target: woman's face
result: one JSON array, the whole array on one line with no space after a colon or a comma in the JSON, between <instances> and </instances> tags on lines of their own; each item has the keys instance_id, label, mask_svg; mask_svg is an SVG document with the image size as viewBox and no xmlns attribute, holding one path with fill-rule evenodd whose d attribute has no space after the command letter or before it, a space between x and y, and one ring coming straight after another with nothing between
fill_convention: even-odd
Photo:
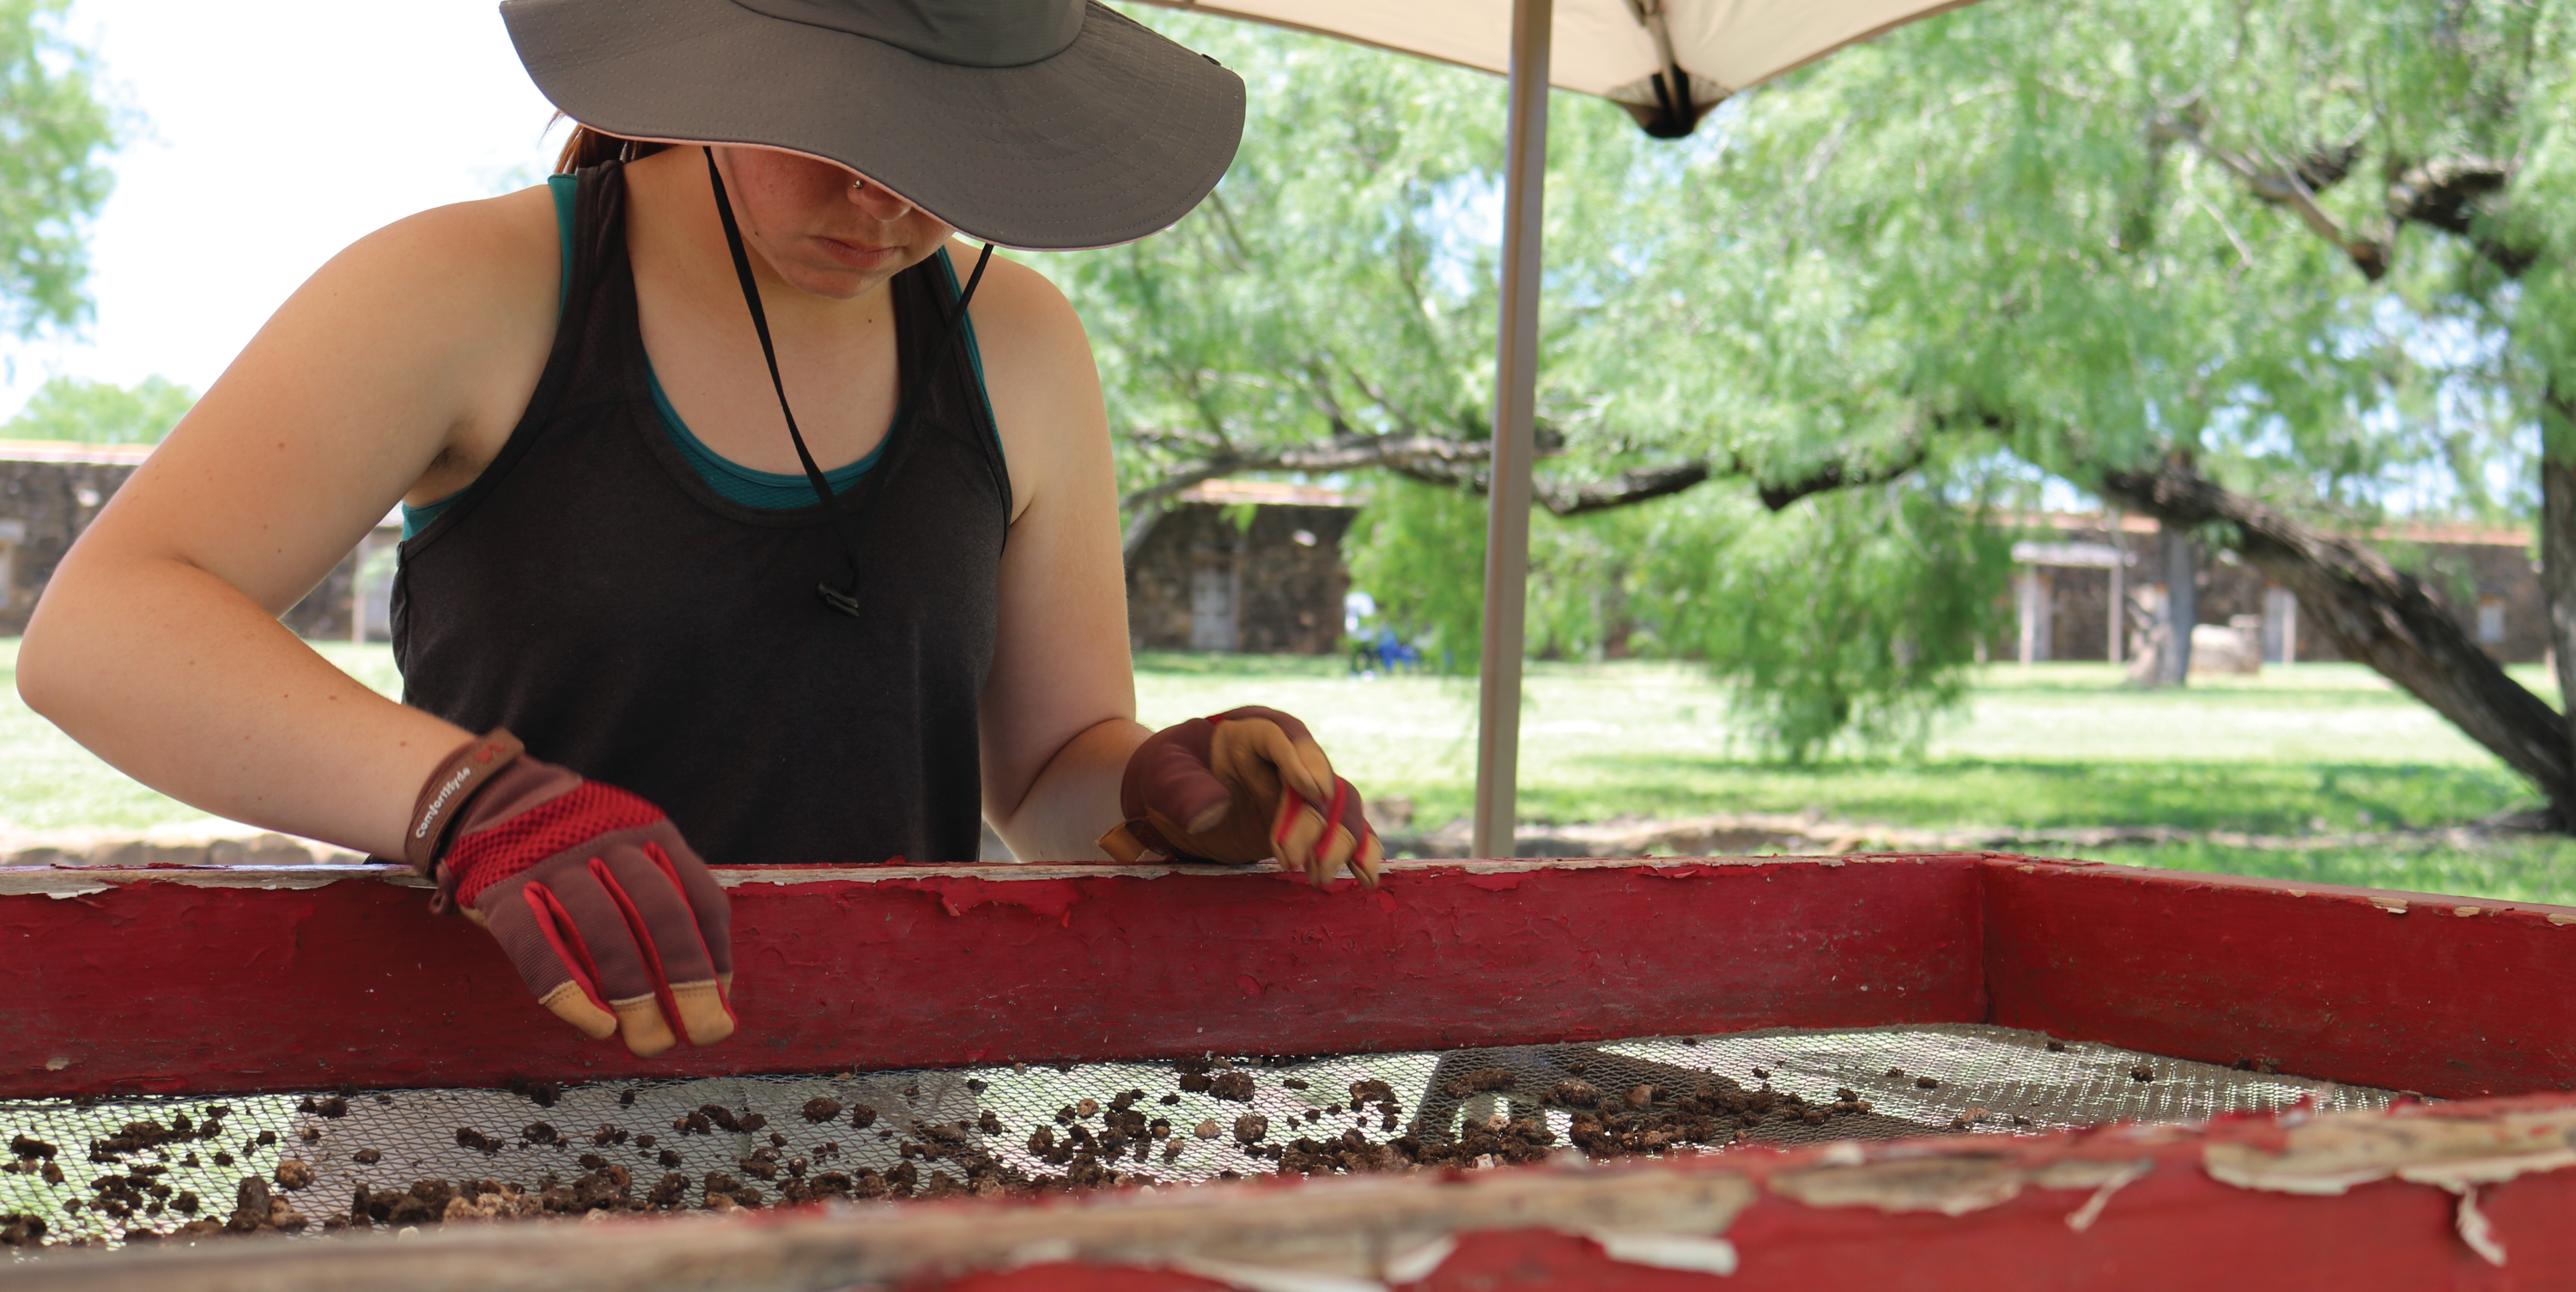
<instances>
[{"instance_id":1,"label":"woman's face","mask_svg":"<svg viewBox=\"0 0 2576 1292\"><path fill-rule=\"evenodd\" d=\"M855 184L852 171L809 156L758 148L733 147L716 149L745 239L789 286L832 299L850 299L862 295L935 252L955 230L873 183Z\"/></svg>"}]
</instances>

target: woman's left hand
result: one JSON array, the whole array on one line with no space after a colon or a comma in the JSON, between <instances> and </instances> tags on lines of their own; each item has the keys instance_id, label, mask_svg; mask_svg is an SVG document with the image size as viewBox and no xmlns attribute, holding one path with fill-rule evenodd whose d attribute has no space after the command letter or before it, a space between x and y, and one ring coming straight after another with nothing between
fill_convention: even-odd
<instances>
[{"instance_id":1,"label":"woman's left hand","mask_svg":"<svg viewBox=\"0 0 2576 1292\"><path fill-rule=\"evenodd\" d=\"M1247 706L1165 728L1137 747L1126 764L1121 784L1122 823L1100 838L1100 846L1121 862L1191 859L1243 865L1274 857L1321 887L1347 869L1365 886L1375 887L1384 850L1365 818L1361 795L1337 774L1303 722L1274 708Z\"/></svg>"}]
</instances>

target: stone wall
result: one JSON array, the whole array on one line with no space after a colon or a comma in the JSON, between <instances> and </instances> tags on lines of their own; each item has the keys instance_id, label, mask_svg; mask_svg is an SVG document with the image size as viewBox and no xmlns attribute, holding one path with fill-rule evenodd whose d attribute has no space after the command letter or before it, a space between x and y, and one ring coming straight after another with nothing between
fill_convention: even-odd
<instances>
[{"instance_id":1,"label":"stone wall","mask_svg":"<svg viewBox=\"0 0 2576 1292\"><path fill-rule=\"evenodd\" d=\"M0 636L21 636L39 597L71 545L136 468L131 462L78 462L21 460L0 456ZM291 629L308 638L346 640L350 631L350 593L357 566L354 552L339 563L315 589L281 618Z\"/></svg>"},{"instance_id":2,"label":"stone wall","mask_svg":"<svg viewBox=\"0 0 2576 1292\"><path fill-rule=\"evenodd\" d=\"M1138 650L1192 650L1193 587L1203 567L1227 571L1234 588L1234 650L1250 653L1332 654L1343 649L1343 598L1350 584L1338 547L1357 512L1350 506L1253 504L1248 528L1236 525L1237 508L1214 503L1184 502L1160 516L1128 566L1127 588L1132 647Z\"/></svg>"},{"instance_id":3,"label":"stone wall","mask_svg":"<svg viewBox=\"0 0 2576 1292\"><path fill-rule=\"evenodd\" d=\"M2495 659L2515 663L2539 662L2548 651L2546 600L2527 548L2499 542L2450 542L2376 539L2372 545L2396 567L2418 578L2464 631ZM2051 657L2058 660L2105 660L2111 572L2100 567L2051 567L2049 573ZM2196 623L2225 626L2238 616L2264 616L2270 580L2232 552L2203 552L2196 580ZM2142 588L2161 582L2160 540L2154 533L2109 534L2099 528L2076 528L2049 535L2053 541L2116 545L2135 559L2123 577L2134 631L2146 628L2135 600ZM2343 659L2333 643L2301 614L2296 627L2296 658L2301 662L2331 662ZM2018 643L2009 630L1988 645L1991 659L2014 659ZM2481 608L2502 634L2493 641L2481 638Z\"/></svg>"}]
</instances>

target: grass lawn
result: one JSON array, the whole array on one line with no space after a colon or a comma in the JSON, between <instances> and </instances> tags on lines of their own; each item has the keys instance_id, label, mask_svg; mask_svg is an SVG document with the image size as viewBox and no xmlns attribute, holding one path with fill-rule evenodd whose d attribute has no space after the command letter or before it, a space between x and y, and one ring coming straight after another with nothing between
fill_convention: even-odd
<instances>
[{"instance_id":1,"label":"grass lawn","mask_svg":"<svg viewBox=\"0 0 2576 1292\"><path fill-rule=\"evenodd\" d=\"M1599 665L1533 664L1525 690L1520 815L1534 824L1738 811L1801 812L1914 828L2157 825L2275 835L2443 827L2538 803L2517 777L2418 703L2359 666L2306 665L2164 693L2126 689L2113 667L2097 664L1999 665L1981 671L1970 706L1941 727L1920 757L1786 765L1754 759L1729 723L1723 694L1686 666L1627 662ZM1464 817L1473 799L1475 690L1472 679L1351 677L1338 659L1162 654L1139 659L1140 717L1156 725L1245 703L1268 703L1308 718L1345 773L1374 796L1410 798L1419 824ZM2432 840L2366 848L2278 851L2199 842L2089 850L2099 860L2503 898L2576 903L2576 840L2506 839L2459 847ZM201 820L201 814L120 777L17 703L11 684L0 698L0 829L143 828ZM319 644L326 657L388 694L399 686L386 648ZM16 641L0 639L0 684L13 679ZM2549 680L2534 666L2516 674L2555 703Z\"/></svg>"}]
</instances>

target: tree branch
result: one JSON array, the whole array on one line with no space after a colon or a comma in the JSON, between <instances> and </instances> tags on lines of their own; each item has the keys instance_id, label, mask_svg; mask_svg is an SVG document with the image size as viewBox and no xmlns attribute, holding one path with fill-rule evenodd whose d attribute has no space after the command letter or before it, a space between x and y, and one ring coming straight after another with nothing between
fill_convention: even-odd
<instances>
[{"instance_id":1,"label":"tree branch","mask_svg":"<svg viewBox=\"0 0 2576 1292\"><path fill-rule=\"evenodd\" d=\"M1124 495L1121 505L1130 509L1157 502L1206 481L1252 472L1273 471L1326 474L1374 468L1395 470L1445 484L1457 484L1468 465L1490 459L1490 442L1425 435L1353 435L1338 436L1321 444L1290 446L1256 452L1223 452L1170 473L1154 483Z\"/></svg>"},{"instance_id":2,"label":"tree branch","mask_svg":"<svg viewBox=\"0 0 2576 1292\"><path fill-rule=\"evenodd\" d=\"M2314 194L2344 179L2359 154L2357 142L2316 153L2293 164L2265 168L2249 157L2220 147L2206 136L2200 123L2167 113L2149 124L2151 138L2188 144L2242 181L2253 197L2290 208L2315 233L2348 257L2366 278L2375 282L2388 272L2388 244L2349 233L2316 203Z\"/></svg>"},{"instance_id":3,"label":"tree branch","mask_svg":"<svg viewBox=\"0 0 2576 1292\"><path fill-rule=\"evenodd\" d=\"M2484 201L2503 191L2515 174L2513 164L2477 157L2434 160L2405 168L2389 185L2387 206L2395 221L2421 223L2468 240L2478 252L2508 278L2518 278L2539 258L2537 250L2500 241L2478 223Z\"/></svg>"},{"instance_id":4,"label":"tree branch","mask_svg":"<svg viewBox=\"0 0 2576 1292\"><path fill-rule=\"evenodd\" d=\"M1420 434L1378 436L1350 434L1317 445L1295 446L1255 453L1219 452L1125 495L1121 505L1131 510L1158 506L1172 496L1207 481L1254 472L1274 471L1322 474L1380 468L1419 482L1488 494L1491 441ZM1721 475L1755 478L1763 505L1775 512L1816 493L1897 479L1919 467L1928 457L1929 447L1918 442L1897 462L1876 466L1856 466L1834 460L1791 482L1761 482L1760 472L1733 454L1723 470L1706 459L1689 459L1629 470L1607 480L1578 483L1535 481L1534 501L1553 515L1567 517L1614 509L1684 492ZM1543 457L1560 451L1561 440L1543 434L1538 450ZM1140 430L1139 437L1165 440L1184 437Z\"/></svg>"},{"instance_id":5,"label":"tree branch","mask_svg":"<svg viewBox=\"0 0 2576 1292\"><path fill-rule=\"evenodd\" d=\"M1929 445L1916 440L1902 458L1893 463L1875 467L1855 467L1841 460L1829 461L1800 479L1782 482L1761 482L1759 473L1745 463L1739 454L1734 458L1732 474L1755 477L1758 484L1758 495L1766 508L1775 513L1810 495L1842 488L1895 480L1917 469L1929 458Z\"/></svg>"},{"instance_id":6,"label":"tree branch","mask_svg":"<svg viewBox=\"0 0 2576 1292\"><path fill-rule=\"evenodd\" d=\"M2323 628L2345 655L2368 665L2420 699L2527 778L2549 798L2561 829L2576 825L2576 776L2565 724L2558 712L2514 680L2463 631L2414 578L2397 571L2375 551L2324 534L2251 498L2236 495L2180 465L2102 473L2101 494L2171 526L2192 527L2223 523L2234 529L2236 551L2298 597L2303 613Z\"/></svg>"}]
</instances>

